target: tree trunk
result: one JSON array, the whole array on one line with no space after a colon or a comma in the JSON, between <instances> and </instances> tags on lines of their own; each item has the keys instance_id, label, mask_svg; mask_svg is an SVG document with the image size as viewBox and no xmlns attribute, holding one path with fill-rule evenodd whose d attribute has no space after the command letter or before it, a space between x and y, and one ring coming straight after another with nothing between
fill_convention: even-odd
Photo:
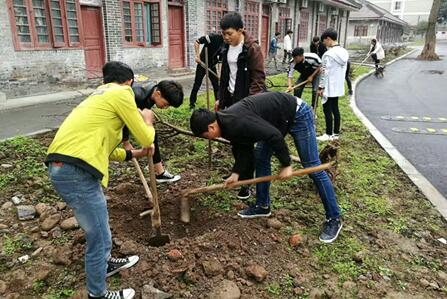
<instances>
[{"instance_id":1,"label":"tree trunk","mask_svg":"<svg viewBox=\"0 0 447 299\"><path fill-rule=\"evenodd\" d=\"M434 0L430 13L427 30L425 38L425 45L421 53L418 57L418 59L423 60L439 60L439 56L435 53L436 45L436 27L438 15L440 8L441 4L441 0Z\"/></svg>"}]
</instances>

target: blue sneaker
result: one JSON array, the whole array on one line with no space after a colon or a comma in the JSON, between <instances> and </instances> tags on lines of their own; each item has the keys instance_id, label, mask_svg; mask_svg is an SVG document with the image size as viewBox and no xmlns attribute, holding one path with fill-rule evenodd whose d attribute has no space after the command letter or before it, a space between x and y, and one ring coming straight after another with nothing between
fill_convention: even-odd
<instances>
[{"instance_id":1,"label":"blue sneaker","mask_svg":"<svg viewBox=\"0 0 447 299\"><path fill-rule=\"evenodd\" d=\"M269 217L271 214L270 207L266 208L263 208L259 206L255 205L254 206L250 206L249 208L239 211L238 214L241 218L250 218Z\"/></svg>"},{"instance_id":2,"label":"blue sneaker","mask_svg":"<svg viewBox=\"0 0 447 299\"><path fill-rule=\"evenodd\" d=\"M335 240L336 240L340 232L342 227L342 223L340 219L327 219L323 224L323 228L319 238L320 241L324 243L331 243Z\"/></svg>"}]
</instances>

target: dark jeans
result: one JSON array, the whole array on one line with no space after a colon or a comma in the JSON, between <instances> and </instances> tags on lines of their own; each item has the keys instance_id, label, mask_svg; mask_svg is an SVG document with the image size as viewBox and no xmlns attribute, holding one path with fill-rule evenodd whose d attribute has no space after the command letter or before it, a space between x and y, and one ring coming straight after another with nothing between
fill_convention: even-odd
<instances>
[{"instance_id":1,"label":"dark jeans","mask_svg":"<svg viewBox=\"0 0 447 299\"><path fill-rule=\"evenodd\" d=\"M247 157L243 157L247 159L246 160L251 162L249 167L245 169L239 173L239 180L243 180L252 179L254 175L255 165L254 167L255 162L254 151L254 147L253 149ZM233 147L232 150L233 156L235 156L235 153Z\"/></svg>"},{"instance_id":2,"label":"dark jeans","mask_svg":"<svg viewBox=\"0 0 447 299\"><path fill-rule=\"evenodd\" d=\"M312 107L315 108L315 102L316 100L319 83L320 77L319 75L316 75L313 80L312 83ZM301 98L305 86L301 86L301 87L295 89L294 92L294 96ZM300 75L300 76L296 82L296 85L301 83L307 80L308 76L306 76Z\"/></svg>"},{"instance_id":3,"label":"dark jeans","mask_svg":"<svg viewBox=\"0 0 447 299\"><path fill-rule=\"evenodd\" d=\"M347 68L346 71L345 78L348 88L349 91L352 91L352 84L350 76L350 63L348 60L347 64Z\"/></svg>"},{"instance_id":4,"label":"dark jeans","mask_svg":"<svg viewBox=\"0 0 447 299\"><path fill-rule=\"evenodd\" d=\"M284 52L283 62L282 62L283 64L288 63L290 62L288 61L290 61L292 57L291 52L289 52L285 50L283 50Z\"/></svg>"},{"instance_id":5,"label":"dark jeans","mask_svg":"<svg viewBox=\"0 0 447 299\"><path fill-rule=\"evenodd\" d=\"M302 163L303 167L307 168L321 165L317 144L314 123L314 117L311 109L304 101L296 113L295 120L289 131L292 137ZM340 211L336 201L336 197L333 186L326 172L320 171L309 175L318 189L318 192L324 206L326 217L328 219L340 217ZM271 159L273 152L269 145L265 142L258 142L255 150L256 164L256 177L259 177L271 175ZM256 195L257 199L256 204L260 206L270 206L270 199L269 192L270 182L265 183L260 183L256 185Z\"/></svg>"},{"instance_id":6,"label":"dark jeans","mask_svg":"<svg viewBox=\"0 0 447 299\"><path fill-rule=\"evenodd\" d=\"M197 65L196 69L194 85L193 86L190 97L190 106L195 106L197 99L197 94L202 84L203 79L206 75L206 71L201 65ZM218 80L215 76L210 73L209 72L209 77L213 87L214 95L216 100L218 99L218 95L219 85ZM209 68L211 70L217 74L217 71L215 66Z\"/></svg>"},{"instance_id":7,"label":"dark jeans","mask_svg":"<svg viewBox=\"0 0 447 299\"><path fill-rule=\"evenodd\" d=\"M326 134L329 135L335 134L339 134L340 130L340 120L341 122L338 101L338 97L329 97L326 103L323 104L323 109L325 117L326 127Z\"/></svg>"},{"instance_id":8,"label":"dark jeans","mask_svg":"<svg viewBox=\"0 0 447 299\"><path fill-rule=\"evenodd\" d=\"M374 52L372 55L371 53L371 58L372 58L375 64L376 68L377 68L380 62L379 58L378 60L377 57L377 56Z\"/></svg>"}]
</instances>

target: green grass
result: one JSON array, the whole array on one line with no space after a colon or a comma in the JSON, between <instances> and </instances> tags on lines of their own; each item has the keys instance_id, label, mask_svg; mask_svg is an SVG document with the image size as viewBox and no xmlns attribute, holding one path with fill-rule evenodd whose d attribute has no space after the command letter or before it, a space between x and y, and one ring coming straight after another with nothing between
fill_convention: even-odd
<instances>
[{"instance_id":1,"label":"green grass","mask_svg":"<svg viewBox=\"0 0 447 299\"><path fill-rule=\"evenodd\" d=\"M25 251L33 249L32 241L25 238L21 235L15 236L14 238L7 235L5 235L3 239L3 247L2 252L7 256L11 256L18 252Z\"/></svg>"}]
</instances>

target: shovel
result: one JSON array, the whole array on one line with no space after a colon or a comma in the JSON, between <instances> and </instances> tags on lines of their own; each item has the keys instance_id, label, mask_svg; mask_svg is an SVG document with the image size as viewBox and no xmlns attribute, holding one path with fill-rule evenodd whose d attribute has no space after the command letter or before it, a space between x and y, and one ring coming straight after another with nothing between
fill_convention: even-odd
<instances>
[{"instance_id":1,"label":"shovel","mask_svg":"<svg viewBox=\"0 0 447 299\"><path fill-rule=\"evenodd\" d=\"M156 184L156 180L154 166L152 156L148 156L149 164L150 180L151 190L152 188L153 210L151 216L152 228L155 229L155 235L149 239L149 245L158 247L166 244L170 242L170 238L169 235L161 235L161 221L159 205L157 190Z\"/></svg>"},{"instance_id":2,"label":"shovel","mask_svg":"<svg viewBox=\"0 0 447 299\"><path fill-rule=\"evenodd\" d=\"M143 185L145 191L150 203L152 204L152 195L146 180L139 164L136 158L132 158L132 161L136 169L140 179Z\"/></svg>"}]
</instances>

